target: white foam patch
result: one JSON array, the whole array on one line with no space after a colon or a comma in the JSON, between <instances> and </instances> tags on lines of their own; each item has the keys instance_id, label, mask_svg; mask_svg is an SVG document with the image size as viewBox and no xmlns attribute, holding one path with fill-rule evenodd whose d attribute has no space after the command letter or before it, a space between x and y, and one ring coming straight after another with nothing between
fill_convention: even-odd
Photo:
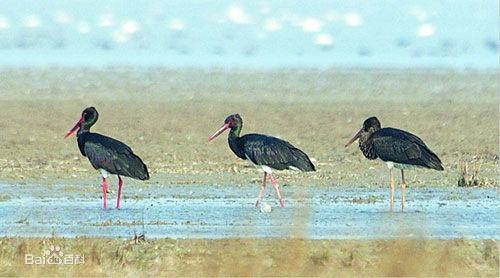
<instances>
[{"instance_id":1,"label":"white foam patch","mask_svg":"<svg viewBox=\"0 0 500 278\"><path fill-rule=\"evenodd\" d=\"M363 19L361 15L357 13L353 12L349 13L347 13L344 17L344 21L347 26L352 27L358 27L362 25L363 23Z\"/></svg>"},{"instance_id":2,"label":"white foam patch","mask_svg":"<svg viewBox=\"0 0 500 278\"><path fill-rule=\"evenodd\" d=\"M251 18L241 6L235 5L231 5L233 6L228 7L226 13L228 20L234 23L241 24L250 24L251 22Z\"/></svg>"},{"instance_id":3,"label":"white foam patch","mask_svg":"<svg viewBox=\"0 0 500 278\"><path fill-rule=\"evenodd\" d=\"M431 24L424 24L420 26L419 27L417 31L417 36L422 37L429 37L434 35L436 30L434 26Z\"/></svg>"},{"instance_id":4,"label":"white foam patch","mask_svg":"<svg viewBox=\"0 0 500 278\"><path fill-rule=\"evenodd\" d=\"M128 20L124 22L123 23L121 27L122 32L129 34L133 34L139 31L140 30L140 26L138 22L134 20Z\"/></svg>"},{"instance_id":5,"label":"white foam patch","mask_svg":"<svg viewBox=\"0 0 500 278\"><path fill-rule=\"evenodd\" d=\"M321 33L316 36L314 41L316 45L325 46L329 46L333 45L334 41L332 36L329 34L325 33Z\"/></svg>"},{"instance_id":6,"label":"white foam patch","mask_svg":"<svg viewBox=\"0 0 500 278\"><path fill-rule=\"evenodd\" d=\"M301 23L302 30L305 32L317 32L321 31L322 27L323 27L323 23L319 20L315 18L305 18Z\"/></svg>"},{"instance_id":7,"label":"white foam patch","mask_svg":"<svg viewBox=\"0 0 500 278\"><path fill-rule=\"evenodd\" d=\"M41 26L41 21L37 15L29 15L25 17L24 16L23 22L23 26L27 27L28 28L37 28Z\"/></svg>"},{"instance_id":8,"label":"white foam patch","mask_svg":"<svg viewBox=\"0 0 500 278\"><path fill-rule=\"evenodd\" d=\"M89 24L86 22L79 22L76 28L78 33L85 34L86 34L90 33L91 29Z\"/></svg>"},{"instance_id":9,"label":"white foam patch","mask_svg":"<svg viewBox=\"0 0 500 278\"><path fill-rule=\"evenodd\" d=\"M0 16L0 30L5 29L9 29L10 27L10 23L8 19L4 17Z\"/></svg>"}]
</instances>

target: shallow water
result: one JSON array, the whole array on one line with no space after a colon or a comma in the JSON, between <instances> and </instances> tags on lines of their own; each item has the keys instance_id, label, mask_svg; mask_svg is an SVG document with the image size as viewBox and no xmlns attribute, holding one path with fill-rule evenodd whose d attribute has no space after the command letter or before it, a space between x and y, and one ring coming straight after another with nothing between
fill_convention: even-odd
<instances>
[{"instance_id":1,"label":"shallow water","mask_svg":"<svg viewBox=\"0 0 500 278\"><path fill-rule=\"evenodd\" d=\"M315 239L382 239L398 237L429 238L447 239L464 237L474 239L499 239L497 189L429 188L408 188L405 212L400 212L400 192L396 191L395 213L389 213L388 188L305 187L295 186L284 186L285 208L278 208L272 187L268 187L263 201L272 206L272 213L263 213L254 207L255 198L258 190L258 186L216 186L182 185L172 186L150 185L142 186L130 185L123 190L122 209L114 209L116 192L108 194L108 210L101 209L100 187L95 188L61 185L45 186L2 184L0 188L0 236L19 236L23 237L56 235L65 237L86 236L131 237L134 233L140 234L145 233L147 237L192 238L267 237L303 237Z\"/></svg>"},{"instance_id":2,"label":"shallow water","mask_svg":"<svg viewBox=\"0 0 500 278\"><path fill-rule=\"evenodd\" d=\"M491 0L415 1L377 1L309 1L306 6L302 1L243 1L223 0L219 1L159 0L135 1L125 5L119 1L98 1L0 0L0 66L24 67L43 66L66 66L100 67L113 66L222 67L278 68L287 67L394 67L398 68L417 67L442 67L456 69L498 69L498 1Z\"/></svg>"}]
</instances>

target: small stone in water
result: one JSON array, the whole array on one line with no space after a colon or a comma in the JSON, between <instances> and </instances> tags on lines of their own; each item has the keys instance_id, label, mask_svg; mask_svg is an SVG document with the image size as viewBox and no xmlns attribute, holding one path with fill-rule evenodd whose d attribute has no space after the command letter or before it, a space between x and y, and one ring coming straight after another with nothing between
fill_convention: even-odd
<instances>
[{"instance_id":1,"label":"small stone in water","mask_svg":"<svg viewBox=\"0 0 500 278\"><path fill-rule=\"evenodd\" d=\"M272 211L272 207L268 204L269 203L263 202L260 208L260 211L263 213L270 213Z\"/></svg>"}]
</instances>

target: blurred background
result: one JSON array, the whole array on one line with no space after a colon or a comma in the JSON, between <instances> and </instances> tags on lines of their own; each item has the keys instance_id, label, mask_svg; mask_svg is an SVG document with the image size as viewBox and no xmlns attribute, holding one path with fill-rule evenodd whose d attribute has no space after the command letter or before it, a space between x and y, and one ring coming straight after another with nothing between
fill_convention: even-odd
<instances>
[{"instance_id":1,"label":"blurred background","mask_svg":"<svg viewBox=\"0 0 500 278\"><path fill-rule=\"evenodd\" d=\"M0 66L152 66L181 67L246 67L259 68L294 67L428 67L493 69L498 66L499 39L498 0L397 1L393 0L365 1L307 1L307 5L302 1L236 1L232 0L212 1L175 0L167 1L104 1L1 0L0 5Z\"/></svg>"},{"instance_id":2,"label":"blurred background","mask_svg":"<svg viewBox=\"0 0 500 278\"><path fill-rule=\"evenodd\" d=\"M187 0L0 0L0 238L0 276L112 276L125 275L176 276L499 276L498 191L500 168L499 103L499 0L345 0L341 1ZM300 173L284 170L276 176L285 196L286 209L264 214L253 207L261 177L254 167L236 158L223 137L208 143L207 139L232 113L240 113L244 122L242 134L259 133L283 138L307 153L317 167L317 172ZM343 147L368 117L377 116L383 127L401 128L419 136L443 160L444 172L418 170L406 172L408 205L405 213L388 214L389 176L385 165L366 159L356 146ZM125 180L122 210L101 210L100 176L79 152L75 137L62 139L87 106L95 106L101 116L91 130L123 141L148 164L151 181ZM82 267L24 266L25 254L42 254L51 244L62 246L64 254L82 254L89 258ZM117 178L110 177L109 205L115 202ZM264 199L276 208L274 192L269 185ZM396 208L401 195L396 186ZM395 173L397 185L401 175Z\"/></svg>"}]
</instances>

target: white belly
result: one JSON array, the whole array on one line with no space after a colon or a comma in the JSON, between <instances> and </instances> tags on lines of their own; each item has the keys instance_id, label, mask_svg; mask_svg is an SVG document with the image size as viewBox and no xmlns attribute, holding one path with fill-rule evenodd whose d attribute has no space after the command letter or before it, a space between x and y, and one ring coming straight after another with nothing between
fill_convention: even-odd
<instances>
[{"instance_id":1,"label":"white belly","mask_svg":"<svg viewBox=\"0 0 500 278\"><path fill-rule=\"evenodd\" d=\"M252 162L252 160L247 157L249 156L246 156L247 159L246 160L248 163L256 167L256 168L260 168L261 169L265 172L269 174L272 174L272 168L268 167L270 166L260 165L256 165L256 164Z\"/></svg>"},{"instance_id":2,"label":"white belly","mask_svg":"<svg viewBox=\"0 0 500 278\"><path fill-rule=\"evenodd\" d=\"M106 179L108 176L108 172L107 171L103 169L99 169L100 173L101 171L101 176Z\"/></svg>"},{"instance_id":3,"label":"white belly","mask_svg":"<svg viewBox=\"0 0 500 278\"><path fill-rule=\"evenodd\" d=\"M414 165L404 164L387 161L385 161L389 169L395 168L398 169L405 170L419 168L419 166Z\"/></svg>"}]
</instances>

